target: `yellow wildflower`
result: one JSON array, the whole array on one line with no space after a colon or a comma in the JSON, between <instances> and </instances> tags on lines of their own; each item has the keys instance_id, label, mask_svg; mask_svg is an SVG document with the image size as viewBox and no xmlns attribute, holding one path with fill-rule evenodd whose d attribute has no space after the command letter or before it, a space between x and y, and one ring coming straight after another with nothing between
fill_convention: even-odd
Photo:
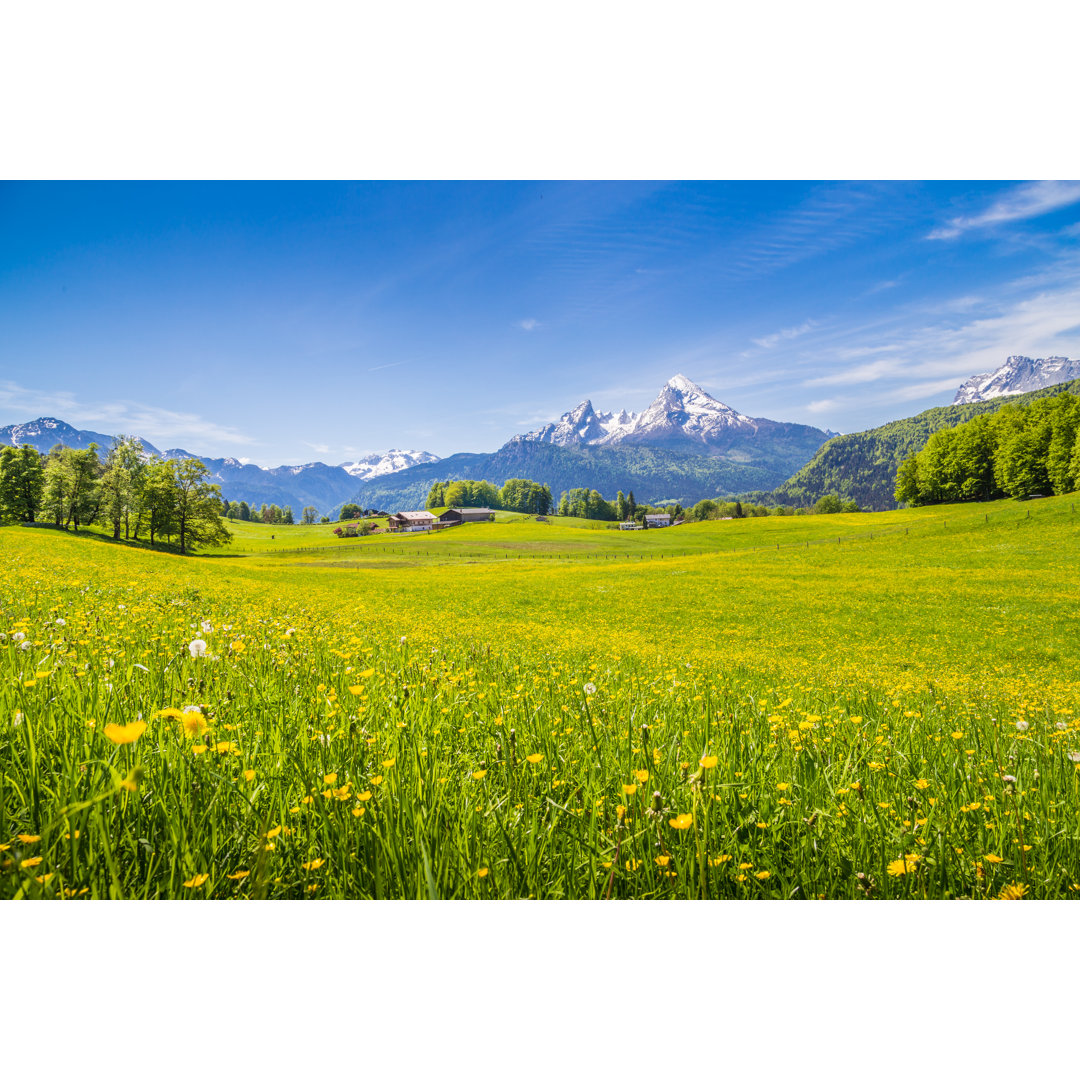
<instances>
[{"instance_id":1,"label":"yellow wildflower","mask_svg":"<svg viewBox=\"0 0 1080 1080\"><path fill-rule=\"evenodd\" d=\"M133 744L145 731L147 726L144 721L138 721L125 725L120 725L113 723L107 724L103 730L104 735L115 744L120 745Z\"/></svg>"}]
</instances>

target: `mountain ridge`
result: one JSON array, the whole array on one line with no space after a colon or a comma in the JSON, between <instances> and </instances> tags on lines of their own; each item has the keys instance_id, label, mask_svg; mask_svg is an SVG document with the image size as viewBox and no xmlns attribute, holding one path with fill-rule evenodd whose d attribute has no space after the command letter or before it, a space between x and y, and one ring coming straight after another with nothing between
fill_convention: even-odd
<instances>
[{"instance_id":1,"label":"mountain ridge","mask_svg":"<svg viewBox=\"0 0 1080 1080\"><path fill-rule=\"evenodd\" d=\"M1032 358L1022 355L1011 355L995 371L973 376L960 385L952 404L967 404L989 400L996 397L1014 395L1041 389L1080 378L1080 361L1061 356L1052 356L1044 358Z\"/></svg>"},{"instance_id":2,"label":"mountain ridge","mask_svg":"<svg viewBox=\"0 0 1080 1080\"><path fill-rule=\"evenodd\" d=\"M264 502L292 506L297 513L306 505L314 505L321 514L329 514L343 503L354 500L365 478L345 466L358 466L370 476L385 476L417 462L440 460L428 451L389 451L385 454L370 454L355 462L334 466L319 462L265 468L230 457L212 457L196 454L182 448L160 450L146 439L138 437L143 449L150 455L173 459L195 458L208 467L211 482L221 484L223 496L231 501L244 501L258 505ZM118 437L75 427L54 417L40 417L32 421L0 427L0 444L17 446L29 444L45 455L58 443L74 449L88 449L93 442L99 445L103 458Z\"/></svg>"}]
</instances>

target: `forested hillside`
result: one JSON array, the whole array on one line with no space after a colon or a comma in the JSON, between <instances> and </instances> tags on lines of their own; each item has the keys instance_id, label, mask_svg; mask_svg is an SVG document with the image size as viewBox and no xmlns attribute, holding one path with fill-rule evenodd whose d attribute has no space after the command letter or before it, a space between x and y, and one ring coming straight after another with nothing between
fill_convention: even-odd
<instances>
[{"instance_id":1,"label":"forested hillside","mask_svg":"<svg viewBox=\"0 0 1080 1080\"><path fill-rule=\"evenodd\" d=\"M825 494L834 493L844 499L854 499L862 509L885 510L897 507L894 495L897 470L907 456L922 449L934 432L963 423L983 414L995 412L1009 404L1022 404L1063 393L1080 394L1080 379L1020 395L996 398L988 401L934 408L910 418L894 421L875 429L836 437L824 444L809 463L774 491L773 495L779 502L797 505L811 505Z\"/></svg>"},{"instance_id":2,"label":"forested hillside","mask_svg":"<svg viewBox=\"0 0 1080 1080\"><path fill-rule=\"evenodd\" d=\"M921 450L906 457L898 470L895 498L913 506L1015 497L1022 498L1068 494L1080 487L1080 396L1064 393L1022 404L1012 402L991 415L980 415L965 423L935 432Z\"/></svg>"},{"instance_id":3,"label":"forested hillside","mask_svg":"<svg viewBox=\"0 0 1080 1080\"><path fill-rule=\"evenodd\" d=\"M461 479L485 480L499 487L511 477L524 477L547 486L555 493L579 487L594 489L611 498L617 490L633 490L643 502L677 501L688 506L702 499L722 497L750 489L770 489L782 478L786 459L766 456L764 446L762 463L747 463L714 456L697 455L643 446L621 447L563 447L551 444L518 440L509 443L493 454L457 454L435 463L420 465L363 486L356 497L363 505L387 509L423 508L433 482Z\"/></svg>"}]
</instances>

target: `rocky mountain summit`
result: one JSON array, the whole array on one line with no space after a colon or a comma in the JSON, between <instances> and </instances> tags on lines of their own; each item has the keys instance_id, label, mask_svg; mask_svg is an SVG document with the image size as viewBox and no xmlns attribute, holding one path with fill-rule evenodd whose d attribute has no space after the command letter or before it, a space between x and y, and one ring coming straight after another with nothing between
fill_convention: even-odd
<instances>
[{"instance_id":1,"label":"rocky mountain summit","mask_svg":"<svg viewBox=\"0 0 1080 1080\"><path fill-rule=\"evenodd\" d=\"M0 444L13 446L32 445L41 453L46 454L58 444L74 449L83 450L96 443L104 456L114 442L114 436L87 430L77 429L67 422L51 417L41 417L32 421L0 427ZM161 452L146 440L139 438L140 443L148 454L157 455Z\"/></svg>"},{"instance_id":2,"label":"rocky mountain summit","mask_svg":"<svg viewBox=\"0 0 1080 1080\"><path fill-rule=\"evenodd\" d=\"M953 404L964 404L988 400L995 397L1025 393L1080 378L1080 360L1057 356L1035 359L1020 355L1011 356L995 371L974 376L963 383L957 391Z\"/></svg>"},{"instance_id":3,"label":"rocky mountain summit","mask_svg":"<svg viewBox=\"0 0 1080 1080\"><path fill-rule=\"evenodd\" d=\"M514 438L511 442L540 442L565 447L604 446L648 446L708 454L762 434L799 427L747 416L716 399L680 373L668 380L652 403L642 412L596 412L590 400L585 400L573 410L562 415L558 422Z\"/></svg>"}]
</instances>

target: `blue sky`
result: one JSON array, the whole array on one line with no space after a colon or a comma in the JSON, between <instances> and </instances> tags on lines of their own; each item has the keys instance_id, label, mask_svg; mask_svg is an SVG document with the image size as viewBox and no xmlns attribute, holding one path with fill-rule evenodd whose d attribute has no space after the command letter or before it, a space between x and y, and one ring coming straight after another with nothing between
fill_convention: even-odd
<instances>
[{"instance_id":1,"label":"blue sky","mask_svg":"<svg viewBox=\"0 0 1080 1080\"><path fill-rule=\"evenodd\" d=\"M680 371L741 412L851 432L949 401L963 378L996 367L1010 354L1080 354L1080 182L1031 181L1002 183L59 183L0 184L0 425L50 414L96 431L140 433L158 445L276 465L318 460L334 463L388 448L489 451L590 397L597 409L643 409L668 377Z\"/></svg>"}]
</instances>

